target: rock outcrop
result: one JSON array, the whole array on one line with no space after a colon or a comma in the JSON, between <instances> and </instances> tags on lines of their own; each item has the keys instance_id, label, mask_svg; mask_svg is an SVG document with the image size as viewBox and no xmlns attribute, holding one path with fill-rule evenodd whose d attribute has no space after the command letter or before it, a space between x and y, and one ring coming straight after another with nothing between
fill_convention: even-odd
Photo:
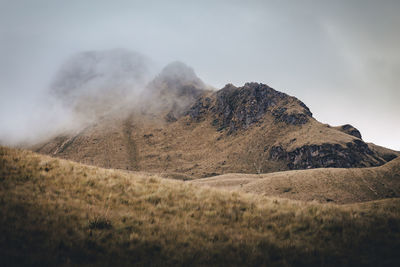
<instances>
[{"instance_id":1,"label":"rock outcrop","mask_svg":"<svg viewBox=\"0 0 400 267\"><path fill-rule=\"evenodd\" d=\"M297 99L281 92L279 92L264 84L258 83L247 83L242 87L236 87L231 84L226 85L224 88L216 92L210 97L200 98L190 109L187 113L195 120L199 120L206 114L212 114L213 118L213 125L220 130L227 129L229 134L239 129L247 129L253 124L262 121L266 114L273 116L276 122L283 122L287 124L300 125L307 123L312 114L306 105Z\"/></svg>"},{"instance_id":2,"label":"rock outcrop","mask_svg":"<svg viewBox=\"0 0 400 267\"><path fill-rule=\"evenodd\" d=\"M275 146L271 147L269 155L271 160L282 160L288 162L287 165L289 169L304 169L326 167L344 168L357 167L366 167L382 165L385 161L372 151L367 144L360 140L356 139L352 142L348 142L345 146L338 144L331 144L327 143L320 145L305 145L297 148L292 151L287 151L282 148L282 146Z\"/></svg>"},{"instance_id":3,"label":"rock outcrop","mask_svg":"<svg viewBox=\"0 0 400 267\"><path fill-rule=\"evenodd\" d=\"M362 139L362 137L360 131L351 125L350 124L346 124L341 126L335 127L335 128L345 133L356 137L360 139Z\"/></svg>"}]
</instances>

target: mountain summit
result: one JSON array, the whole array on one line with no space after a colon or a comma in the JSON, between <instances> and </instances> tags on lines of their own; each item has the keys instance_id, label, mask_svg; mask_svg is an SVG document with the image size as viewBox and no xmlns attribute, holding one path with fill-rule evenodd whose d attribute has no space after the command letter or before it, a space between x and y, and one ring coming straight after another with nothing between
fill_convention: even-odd
<instances>
[{"instance_id":1,"label":"mountain summit","mask_svg":"<svg viewBox=\"0 0 400 267\"><path fill-rule=\"evenodd\" d=\"M203 98L196 102L187 113L193 118L198 120L206 114L212 114L214 119L213 124L218 125L220 130L227 128L229 133L238 129L246 129L257 122L261 122L266 115L271 115L275 120L275 122L286 122L287 124L300 125L307 123L312 116L312 114L307 106L302 102L295 98L275 90L264 84L252 83L247 83L242 87L236 87L230 83L210 97Z\"/></svg>"},{"instance_id":2,"label":"mountain summit","mask_svg":"<svg viewBox=\"0 0 400 267\"><path fill-rule=\"evenodd\" d=\"M158 76L151 82L154 87L163 87L173 89L179 88L190 85L196 88L205 88L204 84L196 74L193 69L184 63L179 61L176 61L171 63L164 67Z\"/></svg>"},{"instance_id":3,"label":"mountain summit","mask_svg":"<svg viewBox=\"0 0 400 267\"><path fill-rule=\"evenodd\" d=\"M333 127L316 121L308 107L296 98L275 90L264 84L251 82L239 87L229 84L217 91L211 90L198 78L193 69L180 62L175 62L168 65L151 81L146 85L137 104L129 104L111 112L92 123L73 133L66 133L41 144L36 145L33 149L39 152L103 167L145 171L162 172L172 176L188 179L232 172L259 173L273 172L281 170L318 168L323 167L363 167L378 166L398 156L398 152L365 143L361 138L361 133L351 125Z\"/></svg>"},{"instance_id":4,"label":"mountain summit","mask_svg":"<svg viewBox=\"0 0 400 267\"><path fill-rule=\"evenodd\" d=\"M198 76L197 76L192 68L181 62L176 61L167 65L147 86L142 95L142 102L144 105L141 110L147 113L151 112L159 114L162 113L166 113L165 118L169 121L175 121L182 116L185 111L195 102L198 97L205 93L208 88Z\"/></svg>"}]
</instances>

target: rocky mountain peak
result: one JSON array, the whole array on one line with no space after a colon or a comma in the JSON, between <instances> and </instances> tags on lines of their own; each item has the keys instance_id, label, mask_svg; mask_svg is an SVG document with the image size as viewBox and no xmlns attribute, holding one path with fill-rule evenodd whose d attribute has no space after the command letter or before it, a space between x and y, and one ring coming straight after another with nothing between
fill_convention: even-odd
<instances>
[{"instance_id":1,"label":"rocky mountain peak","mask_svg":"<svg viewBox=\"0 0 400 267\"><path fill-rule=\"evenodd\" d=\"M276 122L283 122L287 124L298 125L307 123L312 114L307 106L296 98L290 96L284 93L277 91L265 84L252 82L248 83L241 87L236 87L232 84L228 84L223 88L212 95L211 98L207 97L199 99L196 104L192 106L188 113L193 118L198 120L205 114L211 113L214 117L213 124L217 126L221 130L226 128L231 132L241 128L246 129L251 125L262 120L267 115L272 116Z\"/></svg>"}]
</instances>

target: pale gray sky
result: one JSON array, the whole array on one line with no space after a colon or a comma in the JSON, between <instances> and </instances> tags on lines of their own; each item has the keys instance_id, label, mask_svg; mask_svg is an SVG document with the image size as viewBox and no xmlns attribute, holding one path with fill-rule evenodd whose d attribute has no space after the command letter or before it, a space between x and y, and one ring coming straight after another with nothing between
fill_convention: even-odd
<instances>
[{"instance_id":1,"label":"pale gray sky","mask_svg":"<svg viewBox=\"0 0 400 267\"><path fill-rule=\"evenodd\" d=\"M228 82L239 86L249 81L263 82L278 90L295 96L306 103L319 121L333 125L349 123L358 128L366 141L400 150L400 87L400 34L400 1L382 0L342 0L333 1L313 0L227 1L146 1L24 0L0 0L0 136L9 136L21 131L27 134L34 134L28 127L36 120L43 119L43 112L35 101L47 88L49 83L62 63L73 54L85 50L99 50L117 48L126 48L145 54L161 66L175 60L180 60L193 67L202 80L218 89Z\"/></svg>"}]
</instances>

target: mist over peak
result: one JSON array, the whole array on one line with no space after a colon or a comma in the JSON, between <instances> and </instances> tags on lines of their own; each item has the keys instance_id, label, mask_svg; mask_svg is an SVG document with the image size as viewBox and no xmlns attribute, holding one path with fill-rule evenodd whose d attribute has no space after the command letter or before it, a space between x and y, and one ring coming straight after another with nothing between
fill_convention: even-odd
<instances>
[{"instance_id":1,"label":"mist over peak","mask_svg":"<svg viewBox=\"0 0 400 267\"><path fill-rule=\"evenodd\" d=\"M142 107L142 111L153 113L168 112L167 121L173 121L182 116L188 107L194 104L198 97L211 88L212 87L208 86L198 77L193 69L184 63L179 61L175 61L165 66L161 71L146 87L142 94L144 106Z\"/></svg>"},{"instance_id":2,"label":"mist over peak","mask_svg":"<svg viewBox=\"0 0 400 267\"><path fill-rule=\"evenodd\" d=\"M115 114L121 117L140 110L150 113L169 113L170 118L179 118L188 106L192 105L203 92L209 88L196 74L194 70L183 62L176 61L167 65L156 75L156 66L150 58L138 52L125 49L118 48L107 50L96 50L79 52L69 57L56 71L47 90L43 90L42 94L36 95L35 103L31 110L32 115L30 119L1 134L0 139L2 143L15 145L41 142L56 135L68 132L79 131L91 124L95 123L109 114Z\"/></svg>"},{"instance_id":3,"label":"mist over peak","mask_svg":"<svg viewBox=\"0 0 400 267\"><path fill-rule=\"evenodd\" d=\"M165 83L167 87L171 88L172 87L178 87L187 85L191 85L200 88L204 88L205 86L203 82L196 74L193 68L190 67L184 63L179 61L174 62L170 63L163 68L159 75L155 78L154 83Z\"/></svg>"},{"instance_id":4,"label":"mist over peak","mask_svg":"<svg viewBox=\"0 0 400 267\"><path fill-rule=\"evenodd\" d=\"M119 105L121 101L131 100L137 96L151 77L152 64L150 59L139 53L124 49L111 49L113 50L95 51L87 51L76 54L71 57L64 63L56 74L50 89L51 94L66 106L75 110L93 117L96 113L107 112L112 106Z\"/></svg>"},{"instance_id":5,"label":"mist over peak","mask_svg":"<svg viewBox=\"0 0 400 267\"><path fill-rule=\"evenodd\" d=\"M114 49L99 51L87 51L78 53L70 57L60 68L56 74L49 90L51 94L67 108L72 109L74 113L87 118L93 121L115 109L125 106L135 109L135 105L140 105L145 109L156 111L154 107L159 111L178 107L185 107L193 102L207 87L191 67L180 61L175 61L167 65L156 75L152 72L155 68L149 58L137 52L124 49Z\"/></svg>"},{"instance_id":6,"label":"mist over peak","mask_svg":"<svg viewBox=\"0 0 400 267\"><path fill-rule=\"evenodd\" d=\"M170 91L175 91L179 88L190 86L199 89L205 89L206 87L202 80L197 76L193 68L190 67L184 63L179 61L174 61L165 66L149 85L150 90L155 89L167 89Z\"/></svg>"}]
</instances>

